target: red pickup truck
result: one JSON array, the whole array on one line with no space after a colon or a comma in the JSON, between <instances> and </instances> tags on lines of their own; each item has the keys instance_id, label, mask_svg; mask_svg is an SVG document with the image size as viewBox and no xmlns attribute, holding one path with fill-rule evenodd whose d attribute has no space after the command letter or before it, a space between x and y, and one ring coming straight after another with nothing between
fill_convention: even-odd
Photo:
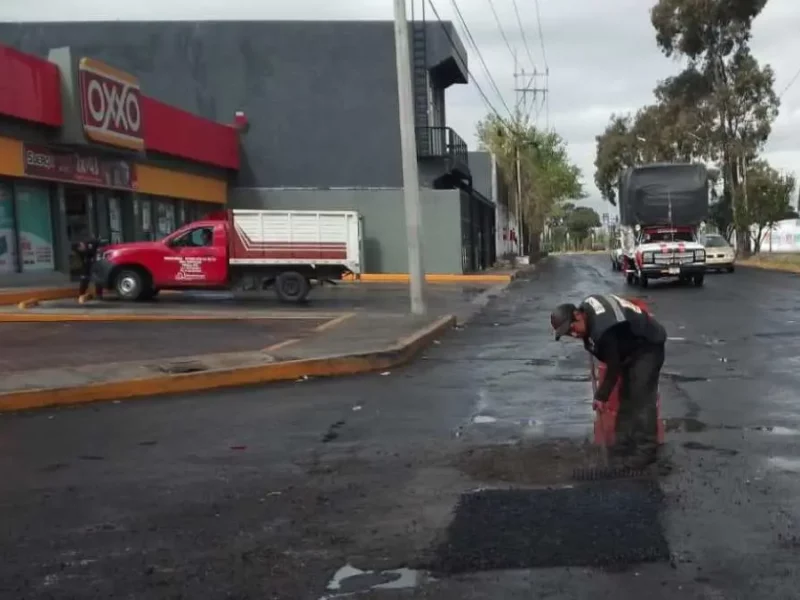
<instances>
[{"instance_id":1,"label":"red pickup truck","mask_svg":"<svg viewBox=\"0 0 800 600\"><path fill-rule=\"evenodd\" d=\"M358 213L349 211L298 211L242 210L235 209L223 212L214 217L188 224L159 241L115 244L101 249L93 271L93 280L98 286L114 291L122 300L142 300L154 298L160 290L222 290L239 288L247 283L260 290L273 286L280 301L297 303L306 299L313 281L333 281L348 273L361 274L362 238L361 220Z\"/></svg>"}]
</instances>

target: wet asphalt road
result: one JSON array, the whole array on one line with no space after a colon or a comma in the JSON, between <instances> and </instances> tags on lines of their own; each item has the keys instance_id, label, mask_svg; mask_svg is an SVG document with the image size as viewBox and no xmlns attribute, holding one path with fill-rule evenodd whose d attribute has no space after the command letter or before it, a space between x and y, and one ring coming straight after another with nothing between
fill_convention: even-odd
<instances>
[{"instance_id":1,"label":"wet asphalt road","mask_svg":"<svg viewBox=\"0 0 800 600\"><path fill-rule=\"evenodd\" d=\"M475 489L512 488L542 495L552 487L565 498L528 537L541 544L580 523L591 541L615 515L614 506L648 522L607 529L621 552L636 541L642 528L663 537L669 553L645 564L621 564L612 569L587 566L579 560L580 535L566 539L548 567L469 572L453 575L408 573L353 577L338 592L360 591L356 599L610 598L796 599L800 567L800 277L741 268L735 274L709 277L703 289L656 285L645 291L625 287L605 255L553 257L497 299L463 329L451 333L415 364L398 372L331 381L313 381L180 398L137 401L0 417L0 598L274 598L297 600L337 597L325 589L335 572L348 563L364 571L437 566L439 548L465 553L452 527L462 493L476 501ZM658 479L659 494L645 496L625 482L610 494L566 478L592 423L586 355L576 342L552 342L547 315L554 303L606 291L644 295L671 335L661 386L672 474ZM498 516L472 502L473 545L529 527L523 513L498 532L487 529ZM368 589L387 580L407 589ZM655 512L631 510L650 497ZM603 513L593 510L611 497L612 509ZM534 552L524 560L548 563Z\"/></svg>"}]
</instances>

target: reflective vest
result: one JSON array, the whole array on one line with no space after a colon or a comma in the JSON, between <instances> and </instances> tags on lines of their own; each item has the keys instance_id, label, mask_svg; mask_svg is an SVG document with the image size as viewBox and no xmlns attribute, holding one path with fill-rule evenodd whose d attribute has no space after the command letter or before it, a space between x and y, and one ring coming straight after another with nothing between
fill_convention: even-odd
<instances>
[{"instance_id":1,"label":"reflective vest","mask_svg":"<svg viewBox=\"0 0 800 600\"><path fill-rule=\"evenodd\" d=\"M666 342L667 336L663 326L638 306L618 296L611 294L596 294L588 296L581 304L580 308L587 316L587 337L585 341L586 349L596 356L597 349L604 334L613 328L622 324L627 324L634 336L649 344L662 344Z\"/></svg>"}]
</instances>

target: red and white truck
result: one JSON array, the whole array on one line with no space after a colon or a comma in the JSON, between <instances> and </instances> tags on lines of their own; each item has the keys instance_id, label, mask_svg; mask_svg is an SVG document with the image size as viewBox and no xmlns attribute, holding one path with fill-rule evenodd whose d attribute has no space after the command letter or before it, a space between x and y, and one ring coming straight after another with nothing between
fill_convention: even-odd
<instances>
[{"instance_id":1,"label":"red and white truck","mask_svg":"<svg viewBox=\"0 0 800 600\"><path fill-rule=\"evenodd\" d=\"M247 286L261 290L273 287L279 299L285 302L302 302L307 296L313 282L334 281L349 273L359 276L362 268L362 228L359 213L350 211L311 211L243 210L236 209L220 212L205 219L187 224L159 241L114 244L101 249L93 271L94 282L105 289L113 290L121 300L143 300L153 298L162 290L216 290L235 289Z\"/></svg>"}]
</instances>

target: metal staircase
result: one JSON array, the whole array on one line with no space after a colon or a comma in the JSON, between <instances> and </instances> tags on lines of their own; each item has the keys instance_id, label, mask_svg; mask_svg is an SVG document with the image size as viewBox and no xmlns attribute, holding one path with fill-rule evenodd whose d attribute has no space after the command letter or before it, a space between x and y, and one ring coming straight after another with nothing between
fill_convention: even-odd
<instances>
[{"instance_id":1,"label":"metal staircase","mask_svg":"<svg viewBox=\"0 0 800 600\"><path fill-rule=\"evenodd\" d=\"M419 20L415 19L413 10L414 0L412 0L412 66L415 122L418 155L426 156L431 154L431 135L429 119L429 95L427 41L427 35L425 13L425 6L426 0L421 0L421 16Z\"/></svg>"}]
</instances>

